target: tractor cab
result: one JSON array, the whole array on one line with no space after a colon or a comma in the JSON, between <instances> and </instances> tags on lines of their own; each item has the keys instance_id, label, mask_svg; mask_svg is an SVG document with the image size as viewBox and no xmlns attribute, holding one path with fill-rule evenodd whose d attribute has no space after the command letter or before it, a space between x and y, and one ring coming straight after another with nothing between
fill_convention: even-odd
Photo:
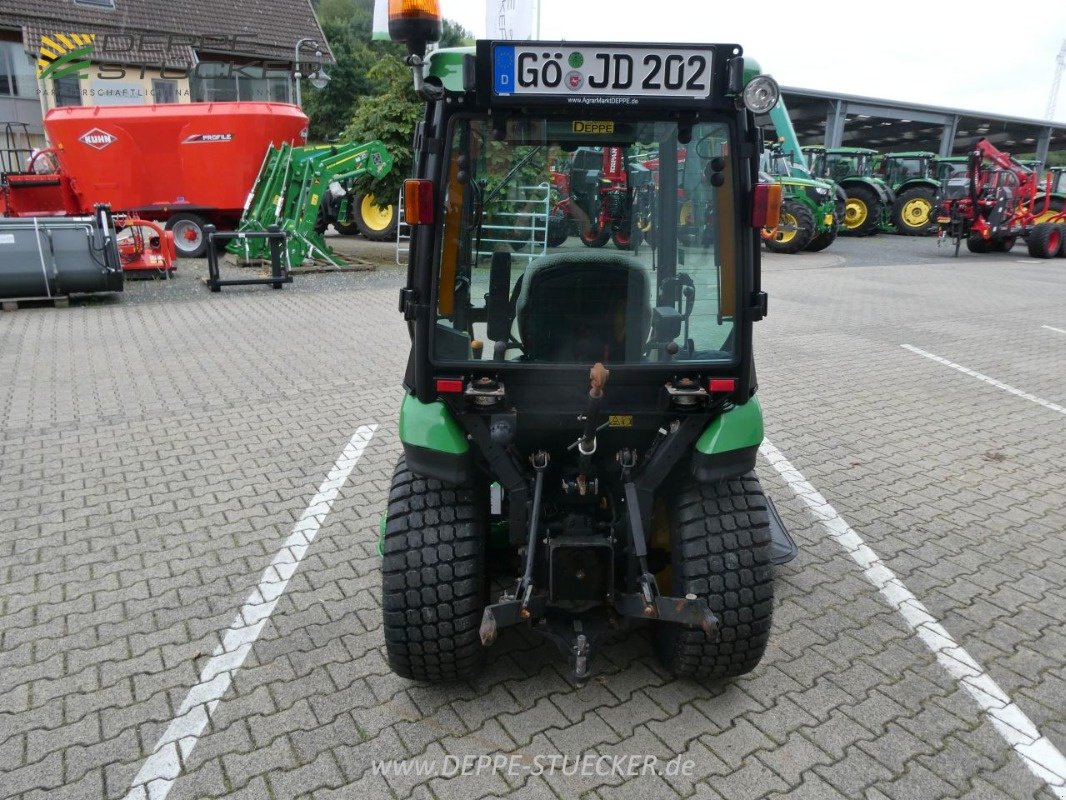
<instances>
[{"instance_id":1,"label":"tractor cab","mask_svg":"<svg viewBox=\"0 0 1066 800\"><path fill-rule=\"evenodd\" d=\"M471 675L503 630L521 624L556 642L579 682L589 678L591 660L603 639L636 624L653 625L663 663L677 674L723 679L753 669L767 643L772 605L773 563L796 553L752 472L763 431L752 352L753 325L768 311L759 271L759 229L777 224L781 188L756 181L762 136L753 119L777 102L777 86L767 75L744 81L744 58L739 45L497 41L426 54L426 41L440 26L425 16L426 1L391 3L390 33L407 44L416 89L427 105L414 136L414 175L404 183L403 212L412 232L407 282L399 297L412 341L398 426L403 447L382 531L384 634L391 668L419 680L452 680Z\"/></svg>"}]
</instances>

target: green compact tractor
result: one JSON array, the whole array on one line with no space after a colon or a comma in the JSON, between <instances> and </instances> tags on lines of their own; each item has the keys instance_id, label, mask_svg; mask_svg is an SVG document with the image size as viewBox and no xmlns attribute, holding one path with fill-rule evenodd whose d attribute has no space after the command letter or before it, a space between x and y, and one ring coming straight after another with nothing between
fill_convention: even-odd
<instances>
[{"instance_id":1,"label":"green compact tractor","mask_svg":"<svg viewBox=\"0 0 1066 800\"><path fill-rule=\"evenodd\" d=\"M781 149L779 145L773 145L763 154L761 180L778 184L782 187L782 201L779 225L775 228L764 229L762 233L763 242L771 252L793 254L804 250L814 252L826 249L836 239L839 224L834 201L834 187L830 182L801 177L801 171Z\"/></svg>"},{"instance_id":2,"label":"green compact tractor","mask_svg":"<svg viewBox=\"0 0 1066 800\"><path fill-rule=\"evenodd\" d=\"M917 151L884 154L881 160L881 173L895 195L895 201L891 210L892 224L899 233L913 236L928 235L936 233L936 222L933 213L936 195L940 187L940 183L935 176L934 166L936 157L934 153Z\"/></svg>"},{"instance_id":3,"label":"green compact tractor","mask_svg":"<svg viewBox=\"0 0 1066 800\"><path fill-rule=\"evenodd\" d=\"M886 182L876 175L874 161L878 151L869 149L845 147L828 149L820 146L803 147L812 175L817 178L831 180L843 188L847 195L842 235L862 236L875 234L880 230L890 229L892 209L895 203L895 194Z\"/></svg>"},{"instance_id":4,"label":"green compact tractor","mask_svg":"<svg viewBox=\"0 0 1066 800\"><path fill-rule=\"evenodd\" d=\"M404 218L411 227L409 270L398 302L412 337L398 427L404 453L396 466L381 534L383 633L389 665L400 676L432 682L472 678L504 629L521 625L557 644L577 682L588 679L593 656L608 636L647 625L664 668L674 675L721 681L750 671L760 662L770 634L775 565L796 553L753 469L764 432L753 361L753 325L767 314L767 298L760 285L759 229L775 224L781 190L756 181L762 136L753 119L777 100L777 85L766 75L745 81L742 50L737 44L621 44L578 42L478 41L476 47L426 53L425 42L439 35L440 21L406 14L407 3L396 2L389 33L407 44L416 90L427 104L414 136L414 176L404 183ZM658 155L658 178L645 193L657 226L650 244L635 251L585 247L577 236L538 251L483 247L487 197L522 199L521 185L550 185L550 167L562 154L586 148ZM681 235L682 214L690 215L699 235ZM578 228L598 223L577 213Z\"/></svg>"}]
</instances>

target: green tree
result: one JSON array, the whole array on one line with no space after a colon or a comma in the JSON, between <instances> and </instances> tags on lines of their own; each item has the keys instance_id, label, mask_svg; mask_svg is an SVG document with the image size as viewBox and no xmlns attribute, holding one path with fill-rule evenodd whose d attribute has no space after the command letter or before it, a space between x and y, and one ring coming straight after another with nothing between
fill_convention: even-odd
<instances>
[{"instance_id":1,"label":"green tree","mask_svg":"<svg viewBox=\"0 0 1066 800\"><path fill-rule=\"evenodd\" d=\"M362 180L359 188L372 191L383 204L395 202L404 179L410 175L413 161L413 131L423 112L423 107L414 92L410 70L399 59L385 58L371 68L369 76L382 90L379 94L362 98L341 138L347 141L363 142L375 139L382 141L393 156L394 164L390 173L375 184L369 179Z\"/></svg>"},{"instance_id":2,"label":"green tree","mask_svg":"<svg viewBox=\"0 0 1066 800\"><path fill-rule=\"evenodd\" d=\"M394 158L394 167L387 177L375 185L369 178L362 180L359 189L371 190L386 204L395 201L404 178L410 175L413 160L412 145L414 127L423 114L423 105L414 93L411 70L402 63L406 52L402 44L372 40L373 0L317 0L315 7L337 63L329 71L332 79L324 90L304 89L304 109L310 120L310 136L313 141L343 141L364 142L376 139L384 143ZM440 47L453 47L473 44L472 34L452 20L444 20Z\"/></svg>"}]
</instances>

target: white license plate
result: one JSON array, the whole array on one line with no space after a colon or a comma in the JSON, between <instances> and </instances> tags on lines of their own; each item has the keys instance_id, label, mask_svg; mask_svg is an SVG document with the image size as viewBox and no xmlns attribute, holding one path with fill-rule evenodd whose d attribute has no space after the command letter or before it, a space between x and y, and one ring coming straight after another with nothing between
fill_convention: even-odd
<instances>
[{"instance_id":1,"label":"white license plate","mask_svg":"<svg viewBox=\"0 0 1066 800\"><path fill-rule=\"evenodd\" d=\"M532 95L706 99L711 95L713 50L709 49L666 47L637 47L601 45L581 46L509 44L496 44L493 50L494 93L498 96L528 96Z\"/></svg>"}]
</instances>

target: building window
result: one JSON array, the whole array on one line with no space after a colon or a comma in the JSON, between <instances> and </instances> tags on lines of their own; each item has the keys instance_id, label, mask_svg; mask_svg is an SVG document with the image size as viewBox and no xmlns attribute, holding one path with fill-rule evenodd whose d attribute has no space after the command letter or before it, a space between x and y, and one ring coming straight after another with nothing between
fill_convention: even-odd
<instances>
[{"instance_id":1,"label":"building window","mask_svg":"<svg viewBox=\"0 0 1066 800\"><path fill-rule=\"evenodd\" d=\"M55 95L54 99L56 107L67 106L80 106L82 103L81 88L79 79L75 76L67 76L53 80L53 84Z\"/></svg>"},{"instance_id":2,"label":"building window","mask_svg":"<svg viewBox=\"0 0 1066 800\"><path fill-rule=\"evenodd\" d=\"M152 79L152 95L151 102L158 103L178 103L178 86L176 81L168 80Z\"/></svg>"},{"instance_id":3,"label":"building window","mask_svg":"<svg viewBox=\"0 0 1066 800\"><path fill-rule=\"evenodd\" d=\"M189 79L192 102L231 101L257 101L290 102L291 80L284 70L271 69L267 70L260 66L251 65L240 67L220 62L200 62Z\"/></svg>"},{"instance_id":4,"label":"building window","mask_svg":"<svg viewBox=\"0 0 1066 800\"><path fill-rule=\"evenodd\" d=\"M35 99L37 86L36 78L28 56L21 43L16 42L0 41L0 96L16 97Z\"/></svg>"}]
</instances>

